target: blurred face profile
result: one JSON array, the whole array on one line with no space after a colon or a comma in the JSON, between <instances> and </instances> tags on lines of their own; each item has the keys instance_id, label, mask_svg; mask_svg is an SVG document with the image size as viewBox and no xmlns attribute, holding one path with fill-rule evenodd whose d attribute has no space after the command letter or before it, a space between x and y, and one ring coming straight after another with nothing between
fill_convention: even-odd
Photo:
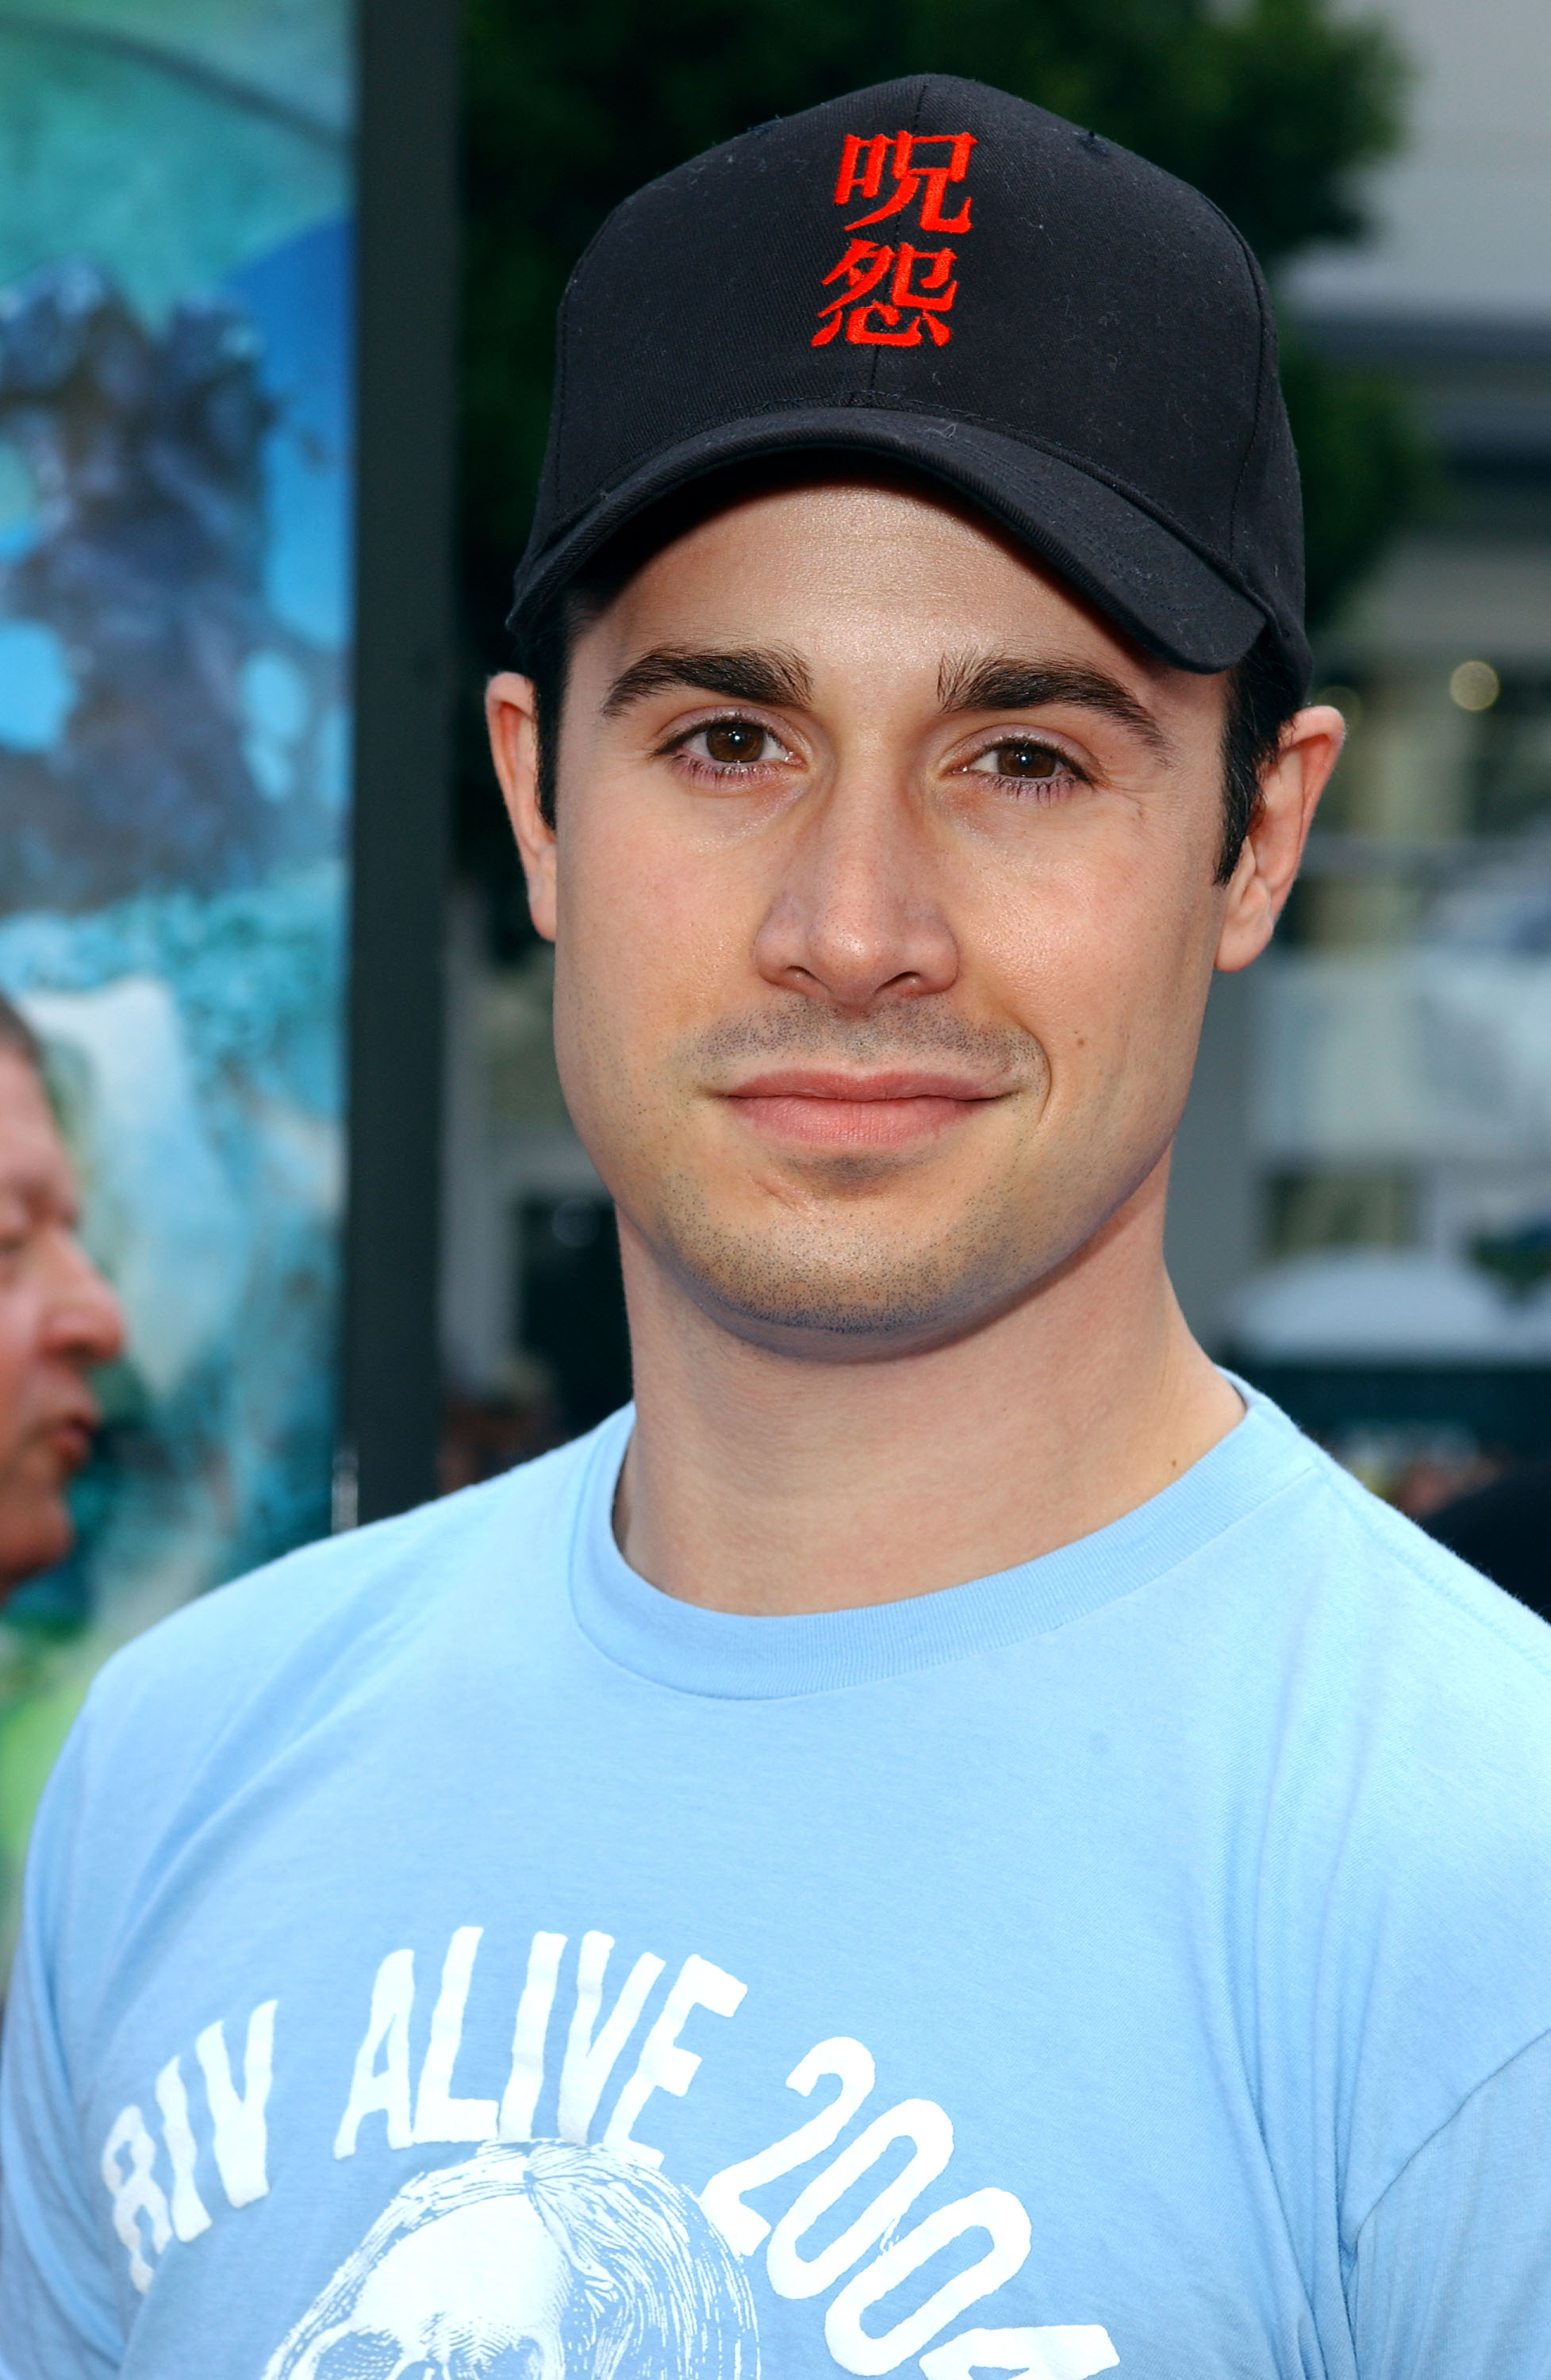
<instances>
[{"instance_id":1,"label":"blurred face profile","mask_svg":"<svg viewBox=\"0 0 1551 2380\"><path fill-rule=\"evenodd\" d=\"M33 1068L19 1053L0 1044L0 1596L65 1556L73 1535L64 1490L87 1456L99 1414L86 1378L91 1366L111 1359L123 1344L122 1318L115 1299L76 1240L76 1184L48 1102Z\"/></svg>"},{"instance_id":2,"label":"blurred face profile","mask_svg":"<svg viewBox=\"0 0 1551 2380\"><path fill-rule=\"evenodd\" d=\"M975 516L903 486L842 482L767 492L731 505L656 553L576 641L561 738L555 837L515 802L539 929L557 937L556 1046L570 1111L632 1236L723 1326L769 1346L839 1361L943 1342L1007 1310L1091 1238L1163 1162L1186 1095L1202 1010L1232 898L1214 879L1223 830L1224 682L1156 662ZM492 688L498 761L520 789L523 750L512 679Z\"/></svg>"}]
</instances>

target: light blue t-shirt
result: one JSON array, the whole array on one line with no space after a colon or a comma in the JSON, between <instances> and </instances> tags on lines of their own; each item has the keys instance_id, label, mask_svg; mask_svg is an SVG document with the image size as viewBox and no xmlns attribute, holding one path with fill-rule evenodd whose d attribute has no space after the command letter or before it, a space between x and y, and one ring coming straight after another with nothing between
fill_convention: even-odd
<instances>
[{"instance_id":1,"label":"light blue t-shirt","mask_svg":"<svg viewBox=\"0 0 1551 2380\"><path fill-rule=\"evenodd\" d=\"M1351 1484L1272 1408L1262 1402L1184 1478L1109 1528L1015 1571L875 1609L752 1621L680 1604L623 1561L608 1517L630 1416L482 1488L299 1554L188 1609L116 1658L91 1694L40 1815L4 2067L0 2375L34 2380L831 2380L835 2373L1047 2380L1521 2380L1551 2372L1551 1632Z\"/></svg>"}]
</instances>

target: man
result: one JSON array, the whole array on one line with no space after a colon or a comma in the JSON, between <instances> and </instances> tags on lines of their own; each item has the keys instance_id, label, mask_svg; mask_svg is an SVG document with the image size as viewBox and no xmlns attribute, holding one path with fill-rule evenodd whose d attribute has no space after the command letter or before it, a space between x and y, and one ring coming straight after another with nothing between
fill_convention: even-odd
<instances>
[{"instance_id":1,"label":"man","mask_svg":"<svg viewBox=\"0 0 1551 2380\"><path fill-rule=\"evenodd\" d=\"M0 998L0 1597L67 1555L73 1530L64 1491L89 1452L100 1415L88 1380L91 1368L112 1359L122 1346L123 1326L116 1300L75 1238L77 1188L42 1083L41 1047L18 1010Z\"/></svg>"},{"instance_id":2,"label":"man","mask_svg":"<svg viewBox=\"0 0 1551 2380\"><path fill-rule=\"evenodd\" d=\"M1512 2380L1545 2371L1551 2293L1551 1665L1542 1627L1366 1496L1190 1342L1160 1259L1165 1177L1209 978L1265 947L1339 735L1333 712L1303 708L1296 490L1265 291L1239 239L1203 200L1127 154L979 85L921 77L758 129L639 193L593 244L566 297L551 450L514 620L525 670L491 686L492 747L556 970L557 1047L571 1111L618 1205L637 1401L587 1440L441 1506L289 1560L121 1655L63 1760L37 1833L5 2091L0 2370L7 2376L252 2374L336 2323L315 2376L651 2374L652 2361L559 2347L557 2265L526 2215L461 2243L371 2319L413 2205L481 2198L492 2160L583 2147L689 2192L748 2284L739 2373L1152 2380Z\"/></svg>"}]
</instances>

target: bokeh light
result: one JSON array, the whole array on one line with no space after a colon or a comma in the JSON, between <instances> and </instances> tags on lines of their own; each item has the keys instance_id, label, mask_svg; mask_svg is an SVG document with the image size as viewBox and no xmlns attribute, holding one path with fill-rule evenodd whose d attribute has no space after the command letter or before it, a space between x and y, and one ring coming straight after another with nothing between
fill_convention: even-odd
<instances>
[{"instance_id":1,"label":"bokeh light","mask_svg":"<svg viewBox=\"0 0 1551 2380\"><path fill-rule=\"evenodd\" d=\"M1450 697L1458 707L1469 712L1482 712L1491 708L1496 702L1501 690L1498 674L1489 662L1480 660L1470 660L1458 664L1449 677Z\"/></svg>"}]
</instances>

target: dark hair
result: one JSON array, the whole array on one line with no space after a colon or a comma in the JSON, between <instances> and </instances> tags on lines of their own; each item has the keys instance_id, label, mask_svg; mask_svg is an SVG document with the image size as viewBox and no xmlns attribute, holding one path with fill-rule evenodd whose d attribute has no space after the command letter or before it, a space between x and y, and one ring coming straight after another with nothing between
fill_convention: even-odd
<instances>
[{"instance_id":1,"label":"dark hair","mask_svg":"<svg viewBox=\"0 0 1551 2380\"><path fill-rule=\"evenodd\" d=\"M517 663L533 684L536 718L539 808L545 822L552 831L556 823L560 727L573 645L597 610L576 588L568 588L547 608L526 638Z\"/></svg>"},{"instance_id":2,"label":"dark hair","mask_svg":"<svg viewBox=\"0 0 1551 2380\"><path fill-rule=\"evenodd\" d=\"M1264 632L1242 660L1229 673L1223 737L1224 831L1215 881L1225 885L1231 878L1246 838L1260 811L1265 774L1278 757L1284 730L1306 699L1303 686L1272 642L1268 632Z\"/></svg>"},{"instance_id":3,"label":"dark hair","mask_svg":"<svg viewBox=\"0 0 1551 2380\"><path fill-rule=\"evenodd\" d=\"M0 994L0 1049L8 1050L20 1058L42 1078L44 1066L44 1053L41 1040L22 1014L4 994ZM558 710L554 715L558 721Z\"/></svg>"},{"instance_id":4,"label":"dark hair","mask_svg":"<svg viewBox=\"0 0 1551 2380\"><path fill-rule=\"evenodd\" d=\"M576 642L652 554L738 494L822 476L850 477L857 468L855 456L828 455L779 456L706 476L656 505L629 524L554 598L524 637L516 664L533 682L537 716L539 812L552 830L556 820L560 726L571 654ZM1222 745L1224 826L1215 881L1228 883L1261 804L1263 775L1278 755L1283 729L1301 707L1304 690L1266 630L1229 674ZM884 469L878 476L919 487L919 473Z\"/></svg>"}]
</instances>

